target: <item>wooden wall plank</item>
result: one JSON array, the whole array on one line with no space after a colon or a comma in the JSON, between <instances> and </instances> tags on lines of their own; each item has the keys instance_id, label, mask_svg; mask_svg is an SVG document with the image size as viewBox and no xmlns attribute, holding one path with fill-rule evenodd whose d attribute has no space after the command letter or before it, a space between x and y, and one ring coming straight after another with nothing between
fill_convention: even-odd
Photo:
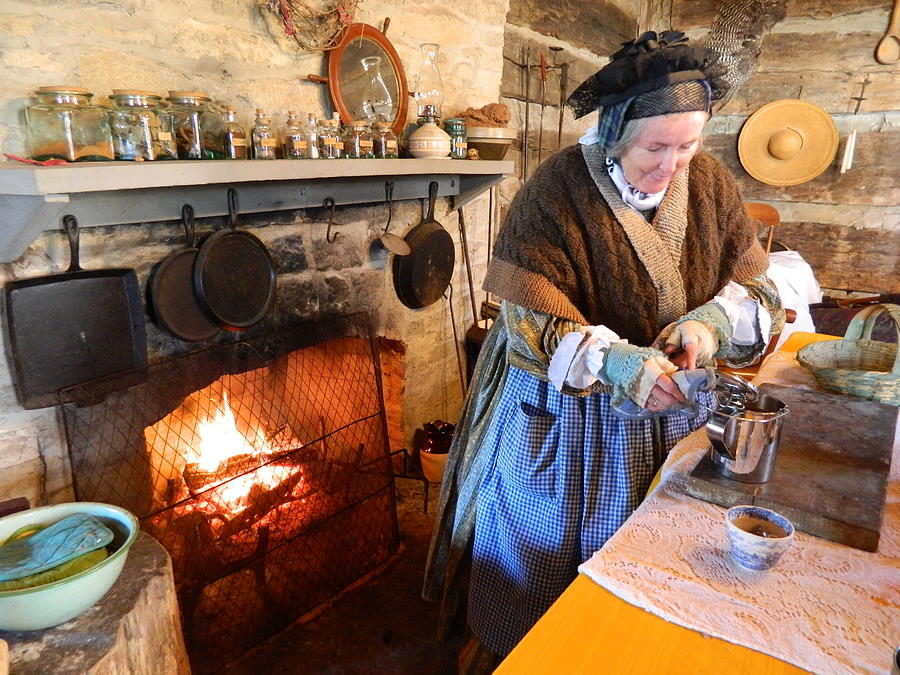
<instances>
[{"instance_id":1,"label":"wooden wall plank","mask_svg":"<svg viewBox=\"0 0 900 675\"><path fill-rule=\"evenodd\" d=\"M729 168L738 180L746 199L770 201L806 202L823 204L852 204L876 206L886 206L900 204L900 183L897 179L897 158L900 154L900 128L881 132L862 133L858 136L853 168L842 176L839 172L844 140L843 138L831 166L820 176L804 184L782 187L772 186L759 182L748 174L740 163L737 152L737 136L721 134L704 138L705 147Z\"/></svg>"},{"instance_id":2,"label":"wooden wall plank","mask_svg":"<svg viewBox=\"0 0 900 675\"><path fill-rule=\"evenodd\" d=\"M897 84L900 79L900 66L894 71L885 71L849 74L843 71L817 72L757 72L740 88L735 96L720 112L724 114L751 114L766 103L785 98L800 98L821 107L832 114L852 113L856 104L851 97L859 95L863 79L867 74L870 81L865 90L865 100L860 107L860 113L896 110L900 101Z\"/></svg>"},{"instance_id":3,"label":"wooden wall plank","mask_svg":"<svg viewBox=\"0 0 900 675\"><path fill-rule=\"evenodd\" d=\"M877 293L900 293L900 232L887 230L857 229L839 225L804 222L781 223L776 232L776 239L788 247L798 252L811 267L819 284L824 288Z\"/></svg>"},{"instance_id":4,"label":"wooden wall plank","mask_svg":"<svg viewBox=\"0 0 900 675\"><path fill-rule=\"evenodd\" d=\"M637 20L609 2L584 2L580 0L560 0L550 3L539 0L511 0L507 20L509 24L526 27L544 35L548 35L577 47L587 49L598 55L609 55L618 49L621 42L631 39L636 32Z\"/></svg>"},{"instance_id":5,"label":"wooden wall plank","mask_svg":"<svg viewBox=\"0 0 900 675\"><path fill-rule=\"evenodd\" d=\"M786 10L786 18L802 18L829 19L878 9L889 8L891 3L887 0L788 0ZM688 30L698 28L707 28L711 26L716 16L716 0L672 0L671 25L678 30Z\"/></svg>"}]
</instances>

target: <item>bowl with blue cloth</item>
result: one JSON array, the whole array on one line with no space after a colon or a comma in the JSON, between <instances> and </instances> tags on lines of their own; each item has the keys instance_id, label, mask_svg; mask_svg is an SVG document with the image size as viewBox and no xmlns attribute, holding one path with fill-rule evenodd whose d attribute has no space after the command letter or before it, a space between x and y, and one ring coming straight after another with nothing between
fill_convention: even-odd
<instances>
[{"instance_id":1,"label":"bowl with blue cloth","mask_svg":"<svg viewBox=\"0 0 900 675\"><path fill-rule=\"evenodd\" d=\"M55 626L75 618L102 598L119 577L131 546L139 533L139 522L129 511L113 505L93 502L73 502L30 509L0 518L0 630L17 631L39 630Z\"/></svg>"}]
</instances>

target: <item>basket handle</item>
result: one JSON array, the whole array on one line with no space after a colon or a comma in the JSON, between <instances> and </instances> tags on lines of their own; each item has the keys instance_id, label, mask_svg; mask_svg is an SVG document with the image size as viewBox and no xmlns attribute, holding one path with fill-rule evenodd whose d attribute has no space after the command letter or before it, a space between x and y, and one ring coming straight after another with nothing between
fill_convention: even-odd
<instances>
[{"instance_id":1,"label":"basket handle","mask_svg":"<svg viewBox=\"0 0 900 675\"><path fill-rule=\"evenodd\" d=\"M893 375L900 375L900 306L888 303L867 306L858 312L852 319L846 330L844 339L855 340L862 338L870 341L877 317L886 312L894 322L897 335L897 351L892 371Z\"/></svg>"}]
</instances>

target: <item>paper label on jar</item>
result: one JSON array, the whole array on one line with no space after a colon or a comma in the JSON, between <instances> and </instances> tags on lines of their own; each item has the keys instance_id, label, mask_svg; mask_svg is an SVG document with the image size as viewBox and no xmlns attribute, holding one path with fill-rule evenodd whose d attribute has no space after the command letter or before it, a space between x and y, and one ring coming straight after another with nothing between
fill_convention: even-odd
<instances>
[{"instance_id":1,"label":"paper label on jar","mask_svg":"<svg viewBox=\"0 0 900 675\"><path fill-rule=\"evenodd\" d=\"M292 145L293 149L297 150L306 149L307 147L307 142L304 140L293 140Z\"/></svg>"},{"instance_id":2,"label":"paper label on jar","mask_svg":"<svg viewBox=\"0 0 900 675\"><path fill-rule=\"evenodd\" d=\"M467 143L465 142L461 142L456 144L456 147L460 149L466 149L467 147Z\"/></svg>"},{"instance_id":3,"label":"paper label on jar","mask_svg":"<svg viewBox=\"0 0 900 675\"><path fill-rule=\"evenodd\" d=\"M236 147L243 147L248 145L247 139L243 138L232 138L231 141L232 145Z\"/></svg>"},{"instance_id":4,"label":"paper label on jar","mask_svg":"<svg viewBox=\"0 0 900 675\"><path fill-rule=\"evenodd\" d=\"M374 149L373 148L373 141L369 140L360 140L359 144L361 149L370 150Z\"/></svg>"},{"instance_id":5,"label":"paper label on jar","mask_svg":"<svg viewBox=\"0 0 900 675\"><path fill-rule=\"evenodd\" d=\"M167 142L172 140L172 136L171 132L163 131L158 131L158 140L161 141L167 141Z\"/></svg>"},{"instance_id":6,"label":"paper label on jar","mask_svg":"<svg viewBox=\"0 0 900 675\"><path fill-rule=\"evenodd\" d=\"M397 148L397 141L395 140L386 140L386 145L389 150L396 150Z\"/></svg>"},{"instance_id":7,"label":"paper label on jar","mask_svg":"<svg viewBox=\"0 0 900 675\"><path fill-rule=\"evenodd\" d=\"M344 143L340 141L335 141L335 143L334 144L337 149L342 150L344 149Z\"/></svg>"},{"instance_id":8,"label":"paper label on jar","mask_svg":"<svg viewBox=\"0 0 900 675\"><path fill-rule=\"evenodd\" d=\"M276 140L273 138L269 138L265 139L261 139L260 141L260 145L264 147L274 147L278 144L276 144Z\"/></svg>"}]
</instances>

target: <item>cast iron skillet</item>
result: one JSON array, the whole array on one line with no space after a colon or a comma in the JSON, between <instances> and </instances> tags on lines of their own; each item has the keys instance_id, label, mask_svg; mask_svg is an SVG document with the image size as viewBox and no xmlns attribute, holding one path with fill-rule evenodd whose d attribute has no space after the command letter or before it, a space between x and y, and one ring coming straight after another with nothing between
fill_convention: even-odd
<instances>
[{"instance_id":1,"label":"cast iron skillet","mask_svg":"<svg viewBox=\"0 0 900 675\"><path fill-rule=\"evenodd\" d=\"M60 404L60 391L81 383L106 379L102 386L105 392L121 389L146 379L147 356L142 293L134 270L122 268L85 270L80 267L78 222L73 215L65 215L62 220L68 239L71 257L66 272L7 282L5 286L7 345L13 369L17 394L24 408L29 410ZM91 390L99 394L99 384Z\"/></svg>"},{"instance_id":2,"label":"cast iron skillet","mask_svg":"<svg viewBox=\"0 0 900 675\"><path fill-rule=\"evenodd\" d=\"M393 273L395 290L401 302L406 306L413 309L423 308L437 301L446 290L450 282L455 262L455 247L451 236L434 217L434 212L438 189L438 182L432 181L429 186L429 203L426 218L407 233L405 239L411 249L410 255L393 257Z\"/></svg>"},{"instance_id":3,"label":"cast iron skillet","mask_svg":"<svg viewBox=\"0 0 900 675\"><path fill-rule=\"evenodd\" d=\"M201 342L211 338L222 328L205 311L196 297L193 284L194 264L199 250L196 246L194 212L189 203L182 206L182 222L186 237L187 247L171 254L162 261L153 272L150 283L151 304L155 318L160 325L179 339L190 342Z\"/></svg>"},{"instance_id":4,"label":"cast iron skillet","mask_svg":"<svg viewBox=\"0 0 900 675\"><path fill-rule=\"evenodd\" d=\"M225 328L233 330L240 330L256 324L269 312L275 299L276 279L275 265L267 249L260 240L248 232L236 230L238 205L236 191L232 188L228 189L229 226L212 234L202 243L193 268L194 289L201 306Z\"/></svg>"}]
</instances>

